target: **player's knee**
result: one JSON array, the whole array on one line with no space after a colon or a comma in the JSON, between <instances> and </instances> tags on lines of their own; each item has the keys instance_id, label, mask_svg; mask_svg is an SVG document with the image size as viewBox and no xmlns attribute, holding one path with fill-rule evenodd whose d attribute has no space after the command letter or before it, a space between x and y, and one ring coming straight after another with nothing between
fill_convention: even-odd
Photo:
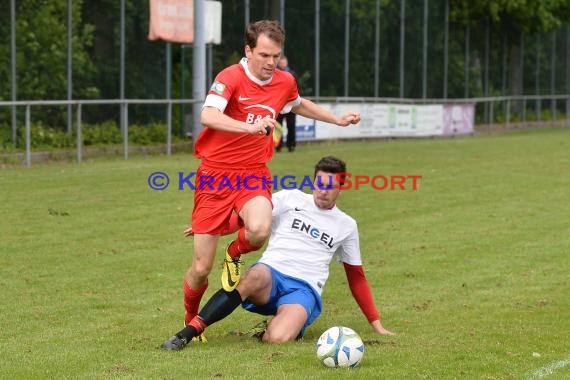
<instances>
[{"instance_id":1,"label":"player's knee","mask_svg":"<svg viewBox=\"0 0 570 380\"><path fill-rule=\"evenodd\" d=\"M296 337L298 335L294 335L289 332L276 330L268 329L265 333L263 337L263 341L267 343L272 343L276 344L283 343L290 341L293 341Z\"/></svg>"},{"instance_id":2,"label":"player's knee","mask_svg":"<svg viewBox=\"0 0 570 380\"><path fill-rule=\"evenodd\" d=\"M194 277L198 279L206 279L210 272L211 272L212 266L211 264L200 262L195 262L190 269L189 274Z\"/></svg>"},{"instance_id":3,"label":"player's knee","mask_svg":"<svg viewBox=\"0 0 570 380\"><path fill-rule=\"evenodd\" d=\"M257 290L267 285L266 276L258 270L254 270L257 268L247 271L239 283L238 288L243 290L239 293L248 293L248 295L253 293Z\"/></svg>"},{"instance_id":4,"label":"player's knee","mask_svg":"<svg viewBox=\"0 0 570 380\"><path fill-rule=\"evenodd\" d=\"M256 222L252 223L246 227L246 231L249 236L249 239L252 244L263 244L269 236L271 228L271 220L265 221L260 220Z\"/></svg>"}]
</instances>

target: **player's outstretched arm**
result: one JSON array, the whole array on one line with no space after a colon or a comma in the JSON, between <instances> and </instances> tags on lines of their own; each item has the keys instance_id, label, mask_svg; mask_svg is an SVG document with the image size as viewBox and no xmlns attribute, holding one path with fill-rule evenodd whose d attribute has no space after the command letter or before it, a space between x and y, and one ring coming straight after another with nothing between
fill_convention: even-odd
<instances>
[{"instance_id":1,"label":"player's outstretched arm","mask_svg":"<svg viewBox=\"0 0 570 380\"><path fill-rule=\"evenodd\" d=\"M360 122L360 113L358 112L350 111L339 117L331 113L310 100L302 98L300 104L292 108L292 112L305 117L345 127L352 124L356 124Z\"/></svg>"},{"instance_id":2,"label":"player's outstretched arm","mask_svg":"<svg viewBox=\"0 0 570 380\"><path fill-rule=\"evenodd\" d=\"M395 335L394 333L384 328L380 320L380 313L375 306L369 286L362 265L351 265L343 262L350 290L354 298L368 320L375 332L386 335Z\"/></svg>"}]
</instances>

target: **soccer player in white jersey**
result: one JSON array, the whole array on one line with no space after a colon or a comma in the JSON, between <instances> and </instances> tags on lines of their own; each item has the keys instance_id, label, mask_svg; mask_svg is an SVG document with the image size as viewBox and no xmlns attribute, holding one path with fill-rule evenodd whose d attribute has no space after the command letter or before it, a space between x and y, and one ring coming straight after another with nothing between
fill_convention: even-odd
<instances>
[{"instance_id":1,"label":"soccer player in white jersey","mask_svg":"<svg viewBox=\"0 0 570 380\"><path fill-rule=\"evenodd\" d=\"M305 330L320 315L322 307L321 293L329 275L329 265L333 257L343 263L351 292L374 331L380 334L394 335L382 326L364 271L360 254L358 228L355 220L336 207L336 200L341 190L342 173L346 173L346 164L341 160L331 155L321 159L315 167L312 195L296 190L282 190L273 194L272 229L268 245L260 260L251 267L236 288L229 292L222 289L215 293L190 324L161 345L166 350L181 350L195 337L200 335L206 327L226 317L241 304L247 310L260 314L273 316L261 337L264 342L279 343L302 337Z\"/></svg>"}]
</instances>

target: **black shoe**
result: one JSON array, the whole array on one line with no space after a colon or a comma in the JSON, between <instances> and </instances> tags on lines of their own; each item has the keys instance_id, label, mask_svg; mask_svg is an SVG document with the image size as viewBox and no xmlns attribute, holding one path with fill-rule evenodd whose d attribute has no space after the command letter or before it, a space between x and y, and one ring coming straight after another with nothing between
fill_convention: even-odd
<instances>
[{"instance_id":1,"label":"black shoe","mask_svg":"<svg viewBox=\"0 0 570 380\"><path fill-rule=\"evenodd\" d=\"M295 151L295 147L293 145L292 147L288 147L288 151L291 153Z\"/></svg>"},{"instance_id":2,"label":"black shoe","mask_svg":"<svg viewBox=\"0 0 570 380\"><path fill-rule=\"evenodd\" d=\"M181 338L175 335L163 343L162 342L161 348L168 350L179 351L183 349L187 344L188 342L185 338Z\"/></svg>"}]
</instances>

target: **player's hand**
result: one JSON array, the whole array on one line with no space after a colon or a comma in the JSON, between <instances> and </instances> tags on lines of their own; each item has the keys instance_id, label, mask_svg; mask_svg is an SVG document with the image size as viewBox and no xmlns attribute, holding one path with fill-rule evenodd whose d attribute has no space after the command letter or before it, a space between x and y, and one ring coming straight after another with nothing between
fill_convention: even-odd
<instances>
[{"instance_id":1,"label":"player's hand","mask_svg":"<svg viewBox=\"0 0 570 380\"><path fill-rule=\"evenodd\" d=\"M341 117L337 123L337 125L342 126L347 126L351 124L355 124L359 123L361 119L360 114L361 113L357 112L349 111Z\"/></svg>"},{"instance_id":2,"label":"player's hand","mask_svg":"<svg viewBox=\"0 0 570 380\"><path fill-rule=\"evenodd\" d=\"M251 123L250 133L256 135L268 135L270 134L272 129L275 128L277 121L273 119L268 116L264 118L260 119L254 123L252 125Z\"/></svg>"},{"instance_id":3,"label":"player's hand","mask_svg":"<svg viewBox=\"0 0 570 380\"><path fill-rule=\"evenodd\" d=\"M385 335L392 335L390 336L396 335L396 334L384 328L379 320L378 320L371 322L371 325L375 331L376 332Z\"/></svg>"},{"instance_id":4,"label":"player's hand","mask_svg":"<svg viewBox=\"0 0 570 380\"><path fill-rule=\"evenodd\" d=\"M184 236L186 237L190 237L194 235L194 231L192 230L192 226L189 226L188 228L184 230Z\"/></svg>"}]
</instances>

